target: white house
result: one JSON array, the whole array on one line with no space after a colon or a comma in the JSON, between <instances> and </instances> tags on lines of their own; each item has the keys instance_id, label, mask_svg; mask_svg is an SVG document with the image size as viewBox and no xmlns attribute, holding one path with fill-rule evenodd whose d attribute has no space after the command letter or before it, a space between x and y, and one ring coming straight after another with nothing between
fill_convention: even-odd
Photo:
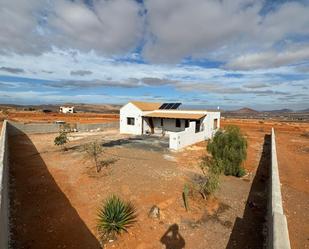
<instances>
[{"instance_id":1,"label":"white house","mask_svg":"<svg viewBox=\"0 0 309 249\"><path fill-rule=\"evenodd\" d=\"M132 101L120 108L120 133L140 135L147 134L152 134L169 137L169 148L177 150L189 145L211 138L220 126L220 111L192 110L179 110L180 103L157 103Z\"/></svg>"},{"instance_id":2,"label":"white house","mask_svg":"<svg viewBox=\"0 0 309 249\"><path fill-rule=\"evenodd\" d=\"M60 110L59 108L60 113L74 113L74 107L72 106L70 107L60 106Z\"/></svg>"}]
</instances>

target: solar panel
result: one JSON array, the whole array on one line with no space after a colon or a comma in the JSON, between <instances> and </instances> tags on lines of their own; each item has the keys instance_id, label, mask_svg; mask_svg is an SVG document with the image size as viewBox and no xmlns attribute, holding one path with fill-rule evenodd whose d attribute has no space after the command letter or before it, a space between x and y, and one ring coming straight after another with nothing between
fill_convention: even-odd
<instances>
[{"instance_id":1,"label":"solar panel","mask_svg":"<svg viewBox=\"0 0 309 249\"><path fill-rule=\"evenodd\" d=\"M163 103L159 108L159 109L164 110L172 109L176 109L182 104L180 103Z\"/></svg>"},{"instance_id":2,"label":"solar panel","mask_svg":"<svg viewBox=\"0 0 309 249\"><path fill-rule=\"evenodd\" d=\"M169 109L176 109L182 104L180 103L174 103L172 107Z\"/></svg>"},{"instance_id":3,"label":"solar panel","mask_svg":"<svg viewBox=\"0 0 309 249\"><path fill-rule=\"evenodd\" d=\"M172 106L175 104L173 103L169 103L166 107L165 109L172 109Z\"/></svg>"},{"instance_id":4,"label":"solar panel","mask_svg":"<svg viewBox=\"0 0 309 249\"><path fill-rule=\"evenodd\" d=\"M168 104L169 103L164 103L158 108L161 109L165 109L165 108Z\"/></svg>"}]
</instances>

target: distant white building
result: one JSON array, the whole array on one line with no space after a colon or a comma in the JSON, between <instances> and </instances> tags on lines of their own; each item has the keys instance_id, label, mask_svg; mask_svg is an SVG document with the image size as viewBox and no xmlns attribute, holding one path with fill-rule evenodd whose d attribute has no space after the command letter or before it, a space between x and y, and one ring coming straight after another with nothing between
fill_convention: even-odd
<instances>
[{"instance_id":1,"label":"distant white building","mask_svg":"<svg viewBox=\"0 0 309 249\"><path fill-rule=\"evenodd\" d=\"M220 111L192 110L179 110L178 108L182 103L156 103L132 101L125 105L120 110L120 133L140 135L145 134L155 134L169 137L169 148L172 149L177 150L192 144L211 138L220 126Z\"/></svg>"},{"instance_id":2,"label":"distant white building","mask_svg":"<svg viewBox=\"0 0 309 249\"><path fill-rule=\"evenodd\" d=\"M74 113L74 107L72 106L73 107L69 107L61 106L59 110L61 114L62 113Z\"/></svg>"}]
</instances>

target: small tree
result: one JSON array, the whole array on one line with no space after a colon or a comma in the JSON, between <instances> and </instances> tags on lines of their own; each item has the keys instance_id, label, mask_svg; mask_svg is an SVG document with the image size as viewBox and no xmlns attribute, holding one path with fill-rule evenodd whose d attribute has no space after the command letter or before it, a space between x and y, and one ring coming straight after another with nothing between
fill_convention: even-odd
<instances>
[{"instance_id":1,"label":"small tree","mask_svg":"<svg viewBox=\"0 0 309 249\"><path fill-rule=\"evenodd\" d=\"M208 144L207 147L208 152L212 153L213 161L212 166L215 167L219 171L223 172L225 175L242 176L245 174L245 170L241 165L246 158L247 154L247 140L240 131L239 127L235 126L227 126L225 130L219 130Z\"/></svg>"},{"instance_id":2,"label":"small tree","mask_svg":"<svg viewBox=\"0 0 309 249\"><path fill-rule=\"evenodd\" d=\"M61 146L62 149L65 150L65 144L70 140L67 137L67 132L63 131L60 131L59 135L54 139L54 144L58 146Z\"/></svg>"},{"instance_id":3,"label":"small tree","mask_svg":"<svg viewBox=\"0 0 309 249\"><path fill-rule=\"evenodd\" d=\"M97 172L100 172L102 165L100 161L99 160L101 155L103 151L101 145L96 141L90 143L86 145L85 146L85 150L89 157L92 158L95 163L96 168Z\"/></svg>"}]
</instances>

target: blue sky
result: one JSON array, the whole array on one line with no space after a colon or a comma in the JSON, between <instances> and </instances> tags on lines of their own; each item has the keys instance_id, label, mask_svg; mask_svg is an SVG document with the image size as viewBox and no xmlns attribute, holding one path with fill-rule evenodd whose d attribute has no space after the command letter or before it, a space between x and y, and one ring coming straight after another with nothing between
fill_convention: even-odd
<instances>
[{"instance_id":1,"label":"blue sky","mask_svg":"<svg viewBox=\"0 0 309 249\"><path fill-rule=\"evenodd\" d=\"M180 101L187 105L192 105L233 109L245 106L261 110L286 108L297 109L309 108L309 1L223 0L151 0L145 1L123 0L90 0L84 1L54 0L31 0L23 2L12 0L0 2L0 103L25 104L40 104L74 102L123 104L130 100L170 102Z\"/></svg>"}]
</instances>

